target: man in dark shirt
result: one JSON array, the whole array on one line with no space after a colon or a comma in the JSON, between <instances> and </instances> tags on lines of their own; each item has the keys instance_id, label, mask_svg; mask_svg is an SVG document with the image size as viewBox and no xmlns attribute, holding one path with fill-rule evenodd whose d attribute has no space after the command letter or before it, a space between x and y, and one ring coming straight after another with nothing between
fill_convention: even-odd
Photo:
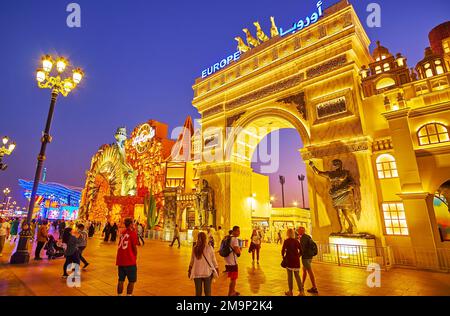
<instances>
[{"instance_id":1,"label":"man in dark shirt","mask_svg":"<svg viewBox=\"0 0 450 316\"><path fill-rule=\"evenodd\" d=\"M313 257L311 243L312 245L312 240L311 236L307 235L304 227L299 227L298 232L302 253L303 277L302 279L303 283L303 288L305 285L307 274L309 275L311 282L313 287L306 292L313 294L318 294L318 290L317 287L314 273L312 267L312 263Z\"/></svg>"}]
</instances>

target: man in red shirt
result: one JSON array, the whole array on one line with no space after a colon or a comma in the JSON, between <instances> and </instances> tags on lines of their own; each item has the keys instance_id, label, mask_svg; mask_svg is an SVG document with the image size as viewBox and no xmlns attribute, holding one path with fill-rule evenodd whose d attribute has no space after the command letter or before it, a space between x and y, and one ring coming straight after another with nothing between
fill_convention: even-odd
<instances>
[{"instance_id":1,"label":"man in red shirt","mask_svg":"<svg viewBox=\"0 0 450 316\"><path fill-rule=\"evenodd\" d=\"M136 232L134 228L133 220L130 218L126 218L124 222L126 228L121 234L118 249L116 263L118 267L118 274L119 278L117 290L119 296L122 295L125 279L128 278L127 295L132 296L135 284L137 280L137 253L138 237Z\"/></svg>"}]
</instances>

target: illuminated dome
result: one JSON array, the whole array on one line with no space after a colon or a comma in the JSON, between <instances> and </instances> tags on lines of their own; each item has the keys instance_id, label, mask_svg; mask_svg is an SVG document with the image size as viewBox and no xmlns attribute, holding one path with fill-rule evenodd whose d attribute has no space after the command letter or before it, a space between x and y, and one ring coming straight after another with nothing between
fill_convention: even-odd
<instances>
[{"instance_id":1,"label":"illuminated dome","mask_svg":"<svg viewBox=\"0 0 450 316\"><path fill-rule=\"evenodd\" d=\"M442 54L446 53L444 48L443 45L443 41L449 38L450 38L450 21L447 21L433 28L429 34L429 39L431 47L434 53L438 54Z\"/></svg>"},{"instance_id":2,"label":"illuminated dome","mask_svg":"<svg viewBox=\"0 0 450 316\"><path fill-rule=\"evenodd\" d=\"M421 79L428 78L438 75L440 75L447 72L447 68L445 64L443 56L434 52L430 46L425 49L425 56L422 60L417 63L416 69L420 75Z\"/></svg>"},{"instance_id":3,"label":"illuminated dome","mask_svg":"<svg viewBox=\"0 0 450 316\"><path fill-rule=\"evenodd\" d=\"M389 51L386 47L381 46L380 41L377 41L377 46L374 50L372 54L373 58L377 61L388 58L388 57L392 56Z\"/></svg>"}]
</instances>

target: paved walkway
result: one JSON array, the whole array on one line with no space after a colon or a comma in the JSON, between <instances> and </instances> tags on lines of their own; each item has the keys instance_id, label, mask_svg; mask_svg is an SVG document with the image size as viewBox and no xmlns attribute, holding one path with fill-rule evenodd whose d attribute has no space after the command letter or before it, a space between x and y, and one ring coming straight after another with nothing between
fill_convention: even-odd
<instances>
[{"instance_id":1,"label":"paved walkway","mask_svg":"<svg viewBox=\"0 0 450 316\"><path fill-rule=\"evenodd\" d=\"M112 244L104 244L98 236L90 240L85 256L91 263L87 271L82 273L81 288L69 288L65 281L61 279L63 260L49 261L45 259L40 262L31 261L27 266L10 266L8 262L13 246L6 245L4 255L0 260L0 296L32 295L45 296L114 296L117 280L115 262L116 245ZM321 296L409 296L413 295L436 296L450 296L450 274L401 269L395 269L381 273L381 288L370 289L366 284L369 273L362 269L321 264L316 264L315 269ZM190 248L186 246L180 249L168 247L168 243L149 241L143 247L139 247L138 270L138 283L135 290L136 296L194 296L194 286L187 276L188 265L190 258ZM245 296L282 296L287 289L286 272L280 266L281 261L280 246L263 244L261 265L253 265L249 254L246 251L240 259L240 276L237 289ZM213 285L213 295L223 296L227 294L229 284L223 273ZM222 272L224 268L223 259L217 255Z\"/></svg>"}]
</instances>

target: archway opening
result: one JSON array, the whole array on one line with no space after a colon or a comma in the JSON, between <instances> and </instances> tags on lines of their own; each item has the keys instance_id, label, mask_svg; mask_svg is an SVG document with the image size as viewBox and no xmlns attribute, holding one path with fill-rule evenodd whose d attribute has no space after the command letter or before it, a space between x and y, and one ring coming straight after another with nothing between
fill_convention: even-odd
<instances>
[{"instance_id":1,"label":"archway opening","mask_svg":"<svg viewBox=\"0 0 450 316\"><path fill-rule=\"evenodd\" d=\"M450 200L450 180L441 185L435 194L433 203L438 227L442 243L443 242L450 242L450 208L449 204Z\"/></svg>"},{"instance_id":2,"label":"archway opening","mask_svg":"<svg viewBox=\"0 0 450 316\"><path fill-rule=\"evenodd\" d=\"M308 193L308 183L306 175L306 166L299 151L305 146L301 134L307 135L305 129L299 130L299 126L303 128L301 121L296 118L260 114L251 116L237 136L232 156L233 160L252 168L251 191L247 203L252 215L252 228L261 230L268 241L276 242L280 233L284 239L288 228L306 227L307 233L311 233L311 217Z\"/></svg>"}]
</instances>

